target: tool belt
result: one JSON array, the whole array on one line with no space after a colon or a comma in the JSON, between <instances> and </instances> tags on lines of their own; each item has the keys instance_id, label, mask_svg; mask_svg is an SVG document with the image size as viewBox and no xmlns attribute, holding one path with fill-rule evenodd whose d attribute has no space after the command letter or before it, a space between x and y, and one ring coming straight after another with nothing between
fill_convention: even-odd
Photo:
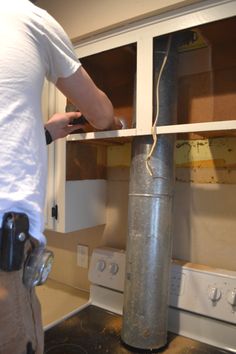
<instances>
[{"instance_id":1,"label":"tool belt","mask_svg":"<svg viewBox=\"0 0 236 354\"><path fill-rule=\"evenodd\" d=\"M18 271L23 267L23 283L28 288L43 284L46 280L51 269L53 260L53 253L45 248L39 247L37 240L29 235L29 220L27 215L23 213L9 212L4 214L2 222L2 227L0 230L0 270L7 272Z\"/></svg>"}]
</instances>

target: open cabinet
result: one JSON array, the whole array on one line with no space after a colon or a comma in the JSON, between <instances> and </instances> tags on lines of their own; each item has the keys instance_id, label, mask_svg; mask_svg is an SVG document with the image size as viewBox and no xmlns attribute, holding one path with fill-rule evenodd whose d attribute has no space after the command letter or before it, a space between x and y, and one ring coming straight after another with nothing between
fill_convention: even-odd
<instances>
[{"instance_id":1,"label":"open cabinet","mask_svg":"<svg viewBox=\"0 0 236 354\"><path fill-rule=\"evenodd\" d=\"M234 135L236 128L236 99L236 60L235 38L236 10L235 1L204 1L184 8L119 28L84 40L74 47L83 65L100 88L107 93L114 105L115 114L126 119L126 129L100 132L89 128L85 133L78 132L69 136L64 140L55 143L55 168L53 192L57 213L53 228L60 232L68 232L106 223L106 144L121 144L130 140L134 136L151 135L153 121L153 98L155 90L153 82L153 44L156 37L187 30L194 33L197 41L179 48L178 115L176 124L157 126L155 130L157 134L184 134L193 138L201 136L211 136ZM59 112L65 111L67 103L65 98L60 92L55 91L55 110Z\"/></svg>"}]
</instances>

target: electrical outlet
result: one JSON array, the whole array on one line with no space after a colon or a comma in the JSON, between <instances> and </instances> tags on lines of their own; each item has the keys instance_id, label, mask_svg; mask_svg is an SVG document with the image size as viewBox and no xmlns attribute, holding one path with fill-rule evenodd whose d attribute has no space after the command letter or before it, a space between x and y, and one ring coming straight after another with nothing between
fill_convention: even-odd
<instances>
[{"instance_id":1,"label":"electrical outlet","mask_svg":"<svg viewBox=\"0 0 236 354\"><path fill-rule=\"evenodd\" d=\"M77 266L88 269L89 259L88 261L89 255L89 249L87 245L82 245L78 244L77 247Z\"/></svg>"}]
</instances>

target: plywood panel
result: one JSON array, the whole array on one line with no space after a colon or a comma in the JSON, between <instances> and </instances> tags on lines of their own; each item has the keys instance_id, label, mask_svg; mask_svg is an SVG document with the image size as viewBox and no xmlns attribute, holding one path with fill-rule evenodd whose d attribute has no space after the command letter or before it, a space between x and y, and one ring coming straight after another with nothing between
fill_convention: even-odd
<instances>
[{"instance_id":1,"label":"plywood panel","mask_svg":"<svg viewBox=\"0 0 236 354\"><path fill-rule=\"evenodd\" d=\"M130 44L132 45L125 46L107 51L81 59L82 64L96 83L109 97L114 107L115 116L121 117L125 119L127 128L133 127L134 117L135 87L136 65L136 45Z\"/></svg>"},{"instance_id":2,"label":"plywood panel","mask_svg":"<svg viewBox=\"0 0 236 354\"><path fill-rule=\"evenodd\" d=\"M236 47L235 42L236 36L234 30L236 26L236 17L224 20L215 22L200 26L195 30L205 43L206 47L179 54L179 74L178 97L178 123L192 123L231 120L236 120ZM185 134L186 137L194 138L199 137L199 134ZM220 136L221 132L216 134Z\"/></svg>"},{"instance_id":3,"label":"plywood panel","mask_svg":"<svg viewBox=\"0 0 236 354\"><path fill-rule=\"evenodd\" d=\"M67 142L66 161L66 181L80 180L106 179L106 161L107 157L106 150L106 146L100 145L95 144L97 143L85 144L78 141L73 142Z\"/></svg>"}]
</instances>

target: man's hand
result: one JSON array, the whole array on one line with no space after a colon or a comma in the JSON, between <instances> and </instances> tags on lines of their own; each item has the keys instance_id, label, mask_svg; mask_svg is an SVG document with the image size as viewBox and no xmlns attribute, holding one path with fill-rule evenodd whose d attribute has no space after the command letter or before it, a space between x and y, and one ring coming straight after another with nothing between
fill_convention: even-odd
<instances>
[{"instance_id":1,"label":"man's hand","mask_svg":"<svg viewBox=\"0 0 236 354\"><path fill-rule=\"evenodd\" d=\"M79 129L83 129L83 125L78 124L74 125L71 124L74 118L80 118L82 114L79 112L70 112L66 113L62 113L64 114L57 113L52 116L45 125L46 130L47 129L51 136L53 141L57 139L66 137L66 136L74 131Z\"/></svg>"}]
</instances>

